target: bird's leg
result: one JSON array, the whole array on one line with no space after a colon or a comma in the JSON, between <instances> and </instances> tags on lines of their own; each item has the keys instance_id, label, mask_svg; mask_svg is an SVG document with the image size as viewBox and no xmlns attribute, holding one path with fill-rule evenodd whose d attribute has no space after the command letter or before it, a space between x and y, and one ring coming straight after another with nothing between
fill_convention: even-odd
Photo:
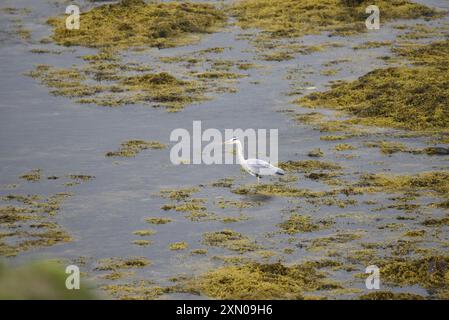
<instances>
[{"instance_id":1,"label":"bird's leg","mask_svg":"<svg viewBox=\"0 0 449 320\"><path fill-rule=\"evenodd\" d=\"M260 176L258 174L257 177L258 185L260 182Z\"/></svg>"}]
</instances>

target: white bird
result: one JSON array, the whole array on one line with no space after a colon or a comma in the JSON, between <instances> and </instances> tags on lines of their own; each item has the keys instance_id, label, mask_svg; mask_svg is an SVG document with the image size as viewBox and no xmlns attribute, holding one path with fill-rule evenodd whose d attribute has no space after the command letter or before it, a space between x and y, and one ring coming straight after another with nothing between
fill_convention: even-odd
<instances>
[{"instance_id":1,"label":"white bird","mask_svg":"<svg viewBox=\"0 0 449 320\"><path fill-rule=\"evenodd\" d=\"M278 168L263 160L257 159L245 159L243 154L242 145L239 139L234 137L223 144L235 144L237 147L237 153L239 162L243 169L251 175L257 177L259 184L261 176L272 175L283 175L285 174L284 170Z\"/></svg>"}]
</instances>

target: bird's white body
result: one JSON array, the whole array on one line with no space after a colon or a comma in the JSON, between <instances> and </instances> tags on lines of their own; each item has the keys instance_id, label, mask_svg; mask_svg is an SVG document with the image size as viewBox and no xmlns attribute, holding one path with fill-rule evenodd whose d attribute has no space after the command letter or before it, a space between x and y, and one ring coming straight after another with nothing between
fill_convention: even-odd
<instances>
[{"instance_id":1,"label":"bird's white body","mask_svg":"<svg viewBox=\"0 0 449 320\"><path fill-rule=\"evenodd\" d=\"M257 159L245 159L243 155L243 150L241 142L236 138L232 138L232 139L224 143L227 144L236 144L237 148L237 154L239 163L245 171L252 175L257 177L259 183L261 176L276 175L284 175L284 171L282 169L278 168L263 160Z\"/></svg>"}]
</instances>

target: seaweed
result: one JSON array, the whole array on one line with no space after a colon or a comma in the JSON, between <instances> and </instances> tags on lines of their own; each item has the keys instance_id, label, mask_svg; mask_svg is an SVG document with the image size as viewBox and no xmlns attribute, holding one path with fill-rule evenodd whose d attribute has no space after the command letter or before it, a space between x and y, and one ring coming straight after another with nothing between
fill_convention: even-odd
<instances>
[{"instance_id":1,"label":"seaweed","mask_svg":"<svg viewBox=\"0 0 449 320\"><path fill-rule=\"evenodd\" d=\"M307 0L303 1L287 0L283 1L263 0L248 0L235 3L231 12L238 18L237 24L243 28L260 28L271 37L297 37L310 34L317 34L323 32L329 32L333 34L347 35L367 31L364 22L366 18L365 8L371 3L365 1L349 6L338 0ZM386 21L397 19L413 19L421 17L430 18L440 17L441 13L426 6L407 1L393 1L381 0L376 2L383 12L382 18Z\"/></svg>"},{"instance_id":2,"label":"seaweed","mask_svg":"<svg viewBox=\"0 0 449 320\"><path fill-rule=\"evenodd\" d=\"M135 157L139 153L144 150L151 149L165 149L166 145L156 141L133 140L122 142L119 151L109 152L106 153L106 157Z\"/></svg>"},{"instance_id":3,"label":"seaweed","mask_svg":"<svg viewBox=\"0 0 449 320\"><path fill-rule=\"evenodd\" d=\"M397 48L396 53L411 60L415 66L411 67L406 66L394 67L374 70L354 81L335 84L329 91L312 93L295 101L299 104L310 107L320 106L345 111L358 117L358 122L362 124L392 127L421 131L445 132L449 127L449 114L446 106L449 101L449 78L446 65L444 61L447 56L449 49L448 41L440 41L429 44L412 48L407 47ZM413 117L414 121L410 121Z\"/></svg>"},{"instance_id":4,"label":"seaweed","mask_svg":"<svg viewBox=\"0 0 449 320\"><path fill-rule=\"evenodd\" d=\"M313 221L310 216L306 216L300 215L294 212L287 220L283 222L278 225L284 233L289 234L295 234L301 232L311 232L316 231L327 228L334 223L331 221L327 221L323 220L316 222Z\"/></svg>"},{"instance_id":5,"label":"seaweed","mask_svg":"<svg viewBox=\"0 0 449 320\"><path fill-rule=\"evenodd\" d=\"M178 251L180 250L184 250L188 248L188 243L186 242L176 242L169 245L169 247L170 250Z\"/></svg>"},{"instance_id":6,"label":"seaweed","mask_svg":"<svg viewBox=\"0 0 449 320\"><path fill-rule=\"evenodd\" d=\"M258 250L259 246L248 238L240 233L227 229L220 231L203 233L203 243L207 245L212 246L224 248L241 253Z\"/></svg>"},{"instance_id":7,"label":"seaweed","mask_svg":"<svg viewBox=\"0 0 449 320\"><path fill-rule=\"evenodd\" d=\"M295 265L287 266L279 262L270 264L265 264L251 262L238 266L233 265L222 267L218 269L210 271L191 281L184 285L192 292L198 291L210 297L218 299L240 299L251 300L280 299L304 299L304 293L308 291L315 291L341 288L338 283L328 280L323 272L318 271L314 264L306 263L299 265Z\"/></svg>"},{"instance_id":8,"label":"seaweed","mask_svg":"<svg viewBox=\"0 0 449 320\"><path fill-rule=\"evenodd\" d=\"M142 1L124 1L119 3L102 5L83 13L81 17L82 21L79 31L75 32L65 29L65 17L56 17L48 19L48 23L53 26L53 32L52 39L58 44L68 46L82 46L100 48L108 47L123 48L143 46L149 46L161 48L187 44L195 40L194 34L208 33L221 26L225 19L223 13L210 4L169 2L161 3L152 2L147 4Z\"/></svg>"}]
</instances>

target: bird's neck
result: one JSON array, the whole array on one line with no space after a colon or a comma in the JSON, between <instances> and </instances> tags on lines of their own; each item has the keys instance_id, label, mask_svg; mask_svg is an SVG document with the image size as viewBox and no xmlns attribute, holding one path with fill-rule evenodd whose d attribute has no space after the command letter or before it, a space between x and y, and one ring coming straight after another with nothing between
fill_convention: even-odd
<instances>
[{"instance_id":1,"label":"bird's neck","mask_svg":"<svg viewBox=\"0 0 449 320\"><path fill-rule=\"evenodd\" d=\"M236 144L237 148L237 154L240 165L241 164L245 163L244 155L243 154L242 145L240 141L239 140Z\"/></svg>"}]
</instances>

